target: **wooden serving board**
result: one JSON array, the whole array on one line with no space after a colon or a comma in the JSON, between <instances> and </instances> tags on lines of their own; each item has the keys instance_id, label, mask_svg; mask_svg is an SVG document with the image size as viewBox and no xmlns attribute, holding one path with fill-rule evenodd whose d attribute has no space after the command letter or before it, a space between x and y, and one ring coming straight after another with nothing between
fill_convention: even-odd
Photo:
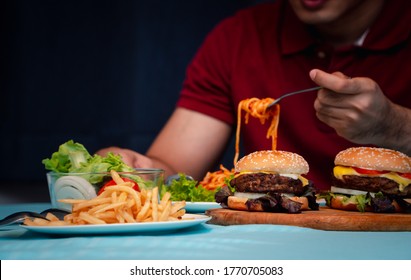
<instances>
[{"instance_id":1,"label":"wooden serving board","mask_svg":"<svg viewBox=\"0 0 411 280\"><path fill-rule=\"evenodd\" d=\"M208 223L222 225L262 224L288 225L304 227L323 230L336 231L411 231L411 214L389 213L385 214L377 213L365 213L344 211L332 209L324 206L317 211L306 211L296 214L281 213L255 212L239 211L227 209L211 209L206 211L206 215L213 217Z\"/></svg>"}]
</instances>

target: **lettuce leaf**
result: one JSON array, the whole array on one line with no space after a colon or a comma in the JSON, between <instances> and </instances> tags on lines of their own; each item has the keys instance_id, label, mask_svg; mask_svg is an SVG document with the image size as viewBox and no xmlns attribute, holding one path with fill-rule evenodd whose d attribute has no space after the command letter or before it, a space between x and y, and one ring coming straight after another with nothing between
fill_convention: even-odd
<instances>
[{"instance_id":1,"label":"lettuce leaf","mask_svg":"<svg viewBox=\"0 0 411 280\"><path fill-rule=\"evenodd\" d=\"M160 195L163 196L166 192L170 192L172 201L202 202L216 202L214 197L217 190L209 190L205 189L202 185L198 185L198 182L194 180L188 179L185 174L179 172L179 178L172 181L169 186L164 186L161 191Z\"/></svg>"},{"instance_id":2,"label":"lettuce leaf","mask_svg":"<svg viewBox=\"0 0 411 280\"><path fill-rule=\"evenodd\" d=\"M60 144L58 151L53 153L51 158L44 159L42 162L45 166L46 169L52 171L65 173L72 172L73 169L80 168L83 164L87 163L91 156L84 146L82 144L76 143L72 140L70 140L61 145Z\"/></svg>"},{"instance_id":3,"label":"lettuce leaf","mask_svg":"<svg viewBox=\"0 0 411 280\"><path fill-rule=\"evenodd\" d=\"M75 143L72 139L59 146L58 151L53 153L51 157L41 160L47 170L59 173L94 173L109 172L112 170L119 172L133 172L135 169L124 163L120 155L116 155L112 153L108 153L106 157L103 157L99 155L91 155L83 145L79 143ZM91 174L84 178L92 184L94 184L102 182L105 176L101 174ZM129 177L140 184L145 182L138 176L130 176Z\"/></svg>"},{"instance_id":4,"label":"lettuce leaf","mask_svg":"<svg viewBox=\"0 0 411 280\"><path fill-rule=\"evenodd\" d=\"M337 193L329 192L325 192L321 194L320 193L319 198L324 198L326 201L326 205L329 206L331 205L331 200L332 198L341 197L343 198L342 201L343 204L347 204L352 203L356 205L357 209L361 212L365 212L365 210L367 206L371 206L371 199L369 195L360 194L358 195L348 195Z\"/></svg>"}]
</instances>

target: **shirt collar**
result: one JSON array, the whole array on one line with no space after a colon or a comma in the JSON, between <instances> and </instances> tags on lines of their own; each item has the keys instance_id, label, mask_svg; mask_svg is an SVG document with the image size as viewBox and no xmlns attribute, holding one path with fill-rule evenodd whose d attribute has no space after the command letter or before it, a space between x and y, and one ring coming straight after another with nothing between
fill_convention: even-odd
<instances>
[{"instance_id":1,"label":"shirt collar","mask_svg":"<svg viewBox=\"0 0 411 280\"><path fill-rule=\"evenodd\" d=\"M411 18L411 1L406 0L402 1L387 1L384 6L381 15L377 18L375 22L354 44L355 46L374 50L381 50L390 48L408 39L410 35L411 27L409 23L409 18ZM315 38L311 35L308 27L300 21L288 3L288 1L284 1L281 9L283 16L279 25L281 31L280 41L282 53L286 55L302 51L315 44Z\"/></svg>"},{"instance_id":2,"label":"shirt collar","mask_svg":"<svg viewBox=\"0 0 411 280\"><path fill-rule=\"evenodd\" d=\"M381 13L374 23L370 28L368 33L361 47L374 50L381 50L393 47L407 40L410 36L411 26L409 20L411 17L411 1L407 0L401 1L397 0L395 1L385 1L385 3Z\"/></svg>"}]
</instances>

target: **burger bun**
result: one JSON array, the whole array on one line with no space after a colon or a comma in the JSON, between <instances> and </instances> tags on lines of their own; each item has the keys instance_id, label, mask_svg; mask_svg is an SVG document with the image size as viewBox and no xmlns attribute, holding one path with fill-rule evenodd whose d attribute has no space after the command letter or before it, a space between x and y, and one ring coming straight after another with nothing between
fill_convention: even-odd
<instances>
[{"instance_id":1,"label":"burger bun","mask_svg":"<svg viewBox=\"0 0 411 280\"><path fill-rule=\"evenodd\" d=\"M334 197L332 197L328 206L333 209L335 209L347 211L359 211L357 207L357 204L353 202L344 202L344 196L342 195L337 195ZM405 212L401 208L396 201L392 201L392 205L394 206L395 210L396 213ZM366 206L365 208L365 212L375 212L371 206Z\"/></svg>"},{"instance_id":2,"label":"burger bun","mask_svg":"<svg viewBox=\"0 0 411 280\"><path fill-rule=\"evenodd\" d=\"M342 151L337 154L334 161L335 165L355 167L373 170L382 171L390 171L404 173L411 173L411 159L406 155L398 151L383 148L367 147L353 147Z\"/></svg>"},{"instance_id":3,"label":"burger bun","mask_svg":"<svg viewBox=\"0 0 411 280\"><path fill-rule=\"evenodd\" d=\"M281 174L307 174L309 171L309 166L306 160L301 156L295 153L290 152L286 151L270 150L264 150L260 151L257 151L247 155L242 158L236 163L235 168L235 172L257 172L266 171L273 172Z\"/></svg>"}]
</instances>

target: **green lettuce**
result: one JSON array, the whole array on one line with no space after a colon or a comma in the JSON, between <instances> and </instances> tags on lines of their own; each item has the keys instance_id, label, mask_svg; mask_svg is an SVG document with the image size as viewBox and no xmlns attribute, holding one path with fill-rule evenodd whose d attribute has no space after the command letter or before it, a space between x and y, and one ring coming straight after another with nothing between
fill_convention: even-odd
<instances>
[{"instance_id":1,"label":"green lettuce","mask_svg":"<svg viewBox=\"0 0 411 280\"><path fill-rule=\"evenodd\" d=\"M179 178L172 181L169 186L164 186L161 191L160 195L163 196L165 192L170 192L172 201L202 202L215 202L215 194L217 190L211 190L205 189L202 185L198 185L197 181L189 179L182 173L179 173Z\"/></svg>"},{"instance_id":2,"label":"green lettuce","mask_svg":"<svg viewBox=\"0 0 411 280\"><path fill-rule=\"evenodd\" d=\"M46 169L58 173L90 173L85 179L94 184L102 182L106 175L100 174L96 174L94 173L109 172L112 170L119 172L133 172L135 169L124 163L120 155L116 155L112 153L108 153L107 156L103 157L99 155L91 155L83 145L79 143L75 143L72 139L59 146L58 151L53 153L51 157L41 160ZM129 178L132 179L138 183L144 183L140 177L130 175Z\"/></svg>"},{"instance_id":3,"label":"green lettuce","mask_svg":"<svg viewBox=\"0 0 411 280\"><path fill-rule=\"evenodd\" d=\"M361 212L365 212L366 207L367 207L371 205L371 199L369 195L362 194L356 195L335 194L336 193L330 192L324 192L317 197L322 198L324 198L328 207L329 205L330 207L332 198L341 197L343 198L342 201L343 204L349 204L351 203L356 205L357 209Z\"/></svg>"},{"instance_id":4,"label":"green lettuce","mask_svg":"<svg viewBox=\"0 0 411 280\"><path fill-rule=\"evenodd\" d=\"M76 143L72 140L70 140L61 145L60 144L58 151L53 153L51 158L44 159L42 162L47 170L64 173L73 172L72 170L79 168L90 160L91 156L84 146L82 144Z\"/></svg>"}]
</instances>

